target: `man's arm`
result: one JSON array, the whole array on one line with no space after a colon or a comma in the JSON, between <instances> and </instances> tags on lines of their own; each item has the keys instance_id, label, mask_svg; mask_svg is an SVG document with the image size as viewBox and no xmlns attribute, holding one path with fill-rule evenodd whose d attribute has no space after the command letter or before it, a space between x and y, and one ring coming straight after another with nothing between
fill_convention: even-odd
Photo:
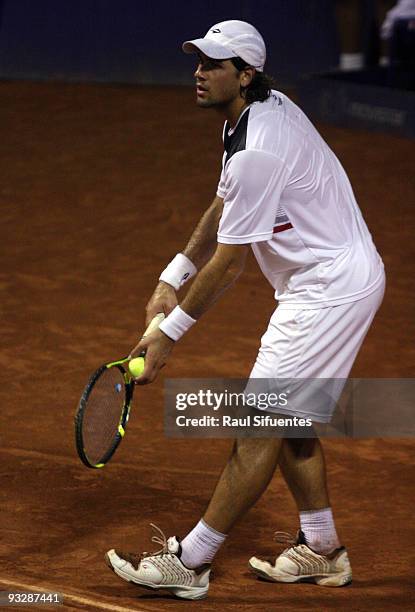
<instances>
[{"instance_id":1,"label":"man's arm","mask_svg":"<svg viewBox=\"0 0 415 612\"><path fill-rule=\"evenodd\" d=\"M187 245L183 252L194 264L199 271L212 256L215 251L217 240L217 232L219 223L223 209L223 199L216 196L212 203L202 216L191 236Z\"/></svg>"},{"instance_id":2,"label":"man's arm","mask_svg":"<svg viewBox=\"0 0 415 612\"><path fill-rule=\"evenodd\" d=\"M243 270L249 246L245 245L218 244L214 254L199 273L192 286L180 305L183 310L194 319L198 319L229 287L233 285Z\"/></svg>"},{"instance_id":3,"label":"man's arm","mask_svg":"<svg viewBox=\"0 0 415 612\"><path fill-rule=\"evenodd\" d=\"M199 271L212 256L215 250L216 245L217 231L223 208L223 198L216 196L212 203L202 216L191 236L183 254L191 260ZM146 327L157 313L162 312L167 316L178 303L175 289L167 283L160 280L146 307Z\"/></svg>"},{"instance_id":4,"label":"man's arm","mask_svg":"<svg viewBox=\"0 0 415 612\"><path fill-rule=\"evenodd\" d=\"M197 319L235 282L243 270L248 250L248 245L238 245L218 244L215 253L199 273L195 281L180 305L182 316ZM137 380L137 384L146 384L152 382L156 377L158 372L165 364L174 344L167 331L164 332L158 329L141 340L131 354L136 355L146 350L145 368L143 374Z\"/></svg>"}]
</instances>

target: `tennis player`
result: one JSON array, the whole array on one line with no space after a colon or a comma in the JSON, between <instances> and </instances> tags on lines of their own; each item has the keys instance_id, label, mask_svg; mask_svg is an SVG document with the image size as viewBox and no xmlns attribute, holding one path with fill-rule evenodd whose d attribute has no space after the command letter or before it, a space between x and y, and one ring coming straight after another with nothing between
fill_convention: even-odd
<instances>
[{"instance_id":1,"label":"tennis player","mask_svg":"<svg viewBox=\"0 0 415 612\"><path fill-rule=\"evenodd\" d=\"M183 252L176 255L165 269L147 306L147 323L160 310L168 315L158 329L140 342L134 353L147 349L145 372L137 381L141 384L151 383L168 358L172 348L242 273L250 246L263 273L272 285L278 305L264 334L250 378L346 378L384 295L384 268L355 199L350 183L340 162L298 106L272 86L271 80L264 73L266 50L262 36L251 24L234 20L217 23L201 38L183 43L184 52L197 54L196 101L199 108L213 108L225 118L223 165L216 196L200 220ZM275 582L312 581L319 585L338 587L349 583L353 577L346 549L342 546L336 529L328 495L323 451L319 439L240 438L236 442L204 515L183 540L174 536L167 539L157 527L153 541L160 543L161 550L144 556L112 550L106 554L110 567L125 580L153 588L163 588L185 599L199 599L207 596L211 562L238 519L261 497L278 464L298 507L300 530L273 563L252 556L248 565L260 576ZM303 404L297 409L277 407L278 414L310 418L315 422L330 422L331 413L326 406L312 409ZM194 275L198 275L184 299L178 304L177 291Z\"/></svg>"}]
</instances>

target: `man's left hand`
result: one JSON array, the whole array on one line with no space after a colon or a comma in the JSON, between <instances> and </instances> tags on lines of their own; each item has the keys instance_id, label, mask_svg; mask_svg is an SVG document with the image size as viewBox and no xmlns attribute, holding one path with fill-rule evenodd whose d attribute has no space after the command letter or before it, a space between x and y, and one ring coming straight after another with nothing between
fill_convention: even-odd
<instances>
[{"instance_id":1,"label":"man's left hand","mask_svg":"<svg viewBox=\"0 0 415 612\"><path fill-rule=\"evenodd\" d=\"M146 350L145 361L145 366L142 375L134 379L135 384L142 385L148 384L153 382L157 376L159 371L165 366L169 355L175 343L175 342L168 337L158 329L141 339L129 356L136 357Z\"/></svg>"}]
</instances>

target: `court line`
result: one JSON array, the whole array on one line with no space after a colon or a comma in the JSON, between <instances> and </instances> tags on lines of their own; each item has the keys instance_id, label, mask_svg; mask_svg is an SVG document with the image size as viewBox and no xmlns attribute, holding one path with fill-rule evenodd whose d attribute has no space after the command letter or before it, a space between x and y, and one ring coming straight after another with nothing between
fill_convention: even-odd
<instances>
[{"instance_id":1,"label":"court line","mask_svg":"<svg viewBox=\"0 0 415 612\"><path fill-rule=\"evenodd\" d=\"M117 612L128 612L135 611L139 612L153 610L155 607L149 608L124 607L113 604L106 603L71 593L55 587L46 588L41 586L27 584L9 580L1 579L0 577L0 584L6 585L9 587L20 589L27 591L47 593L54 592L61 594L64 598L63 605L67 603L65 599L89 606L93 605L96 608Z\"/></svg>"},{"instance_id":2,"label":"court line","mask_svg":"<svg viewBox=\"0 0 415 612\"><path fill-rule=\"evenodd\" d=\"M55 463L65 465L76 465L82 467L81 462L77 458L67 457L50 453L46 453L38 451L14 448L11 447L7 448L0 448L0 454L10 455L20 457L24 457L36 459L50 459L52 458ZM183 467L169 467L164 469L165 472L179 473L188 473L204 475L217 476L219 472L220 468L219 466L217 471L211 471L203 469L195 469L191 467L187 468ZM124 470L129 469L142 472L145 471L149 471L154 472L154 465L144 466L137 466L133 463L118 462L116 458L111 465L116 465Z\"/></svg>"}]
</instances>

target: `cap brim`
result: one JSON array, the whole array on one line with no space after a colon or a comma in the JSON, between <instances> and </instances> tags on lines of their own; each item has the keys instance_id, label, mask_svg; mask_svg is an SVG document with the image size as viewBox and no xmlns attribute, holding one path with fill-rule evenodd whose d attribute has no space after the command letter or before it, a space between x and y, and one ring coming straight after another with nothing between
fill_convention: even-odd
<instances>
[{"instance_id":1,"label":"cap brim","mask_svg":"<svg viewBox=\"0 0 415 612\"><path fill-rule=\"evenodd\" d=\"M235 53L225 46L205 38L200 38L184 42L181 49L186 53L191 54L200 51L208 57L213 59L220 60L229 59L233 57L238 57Z\"/></svg>"}]
</instances>

